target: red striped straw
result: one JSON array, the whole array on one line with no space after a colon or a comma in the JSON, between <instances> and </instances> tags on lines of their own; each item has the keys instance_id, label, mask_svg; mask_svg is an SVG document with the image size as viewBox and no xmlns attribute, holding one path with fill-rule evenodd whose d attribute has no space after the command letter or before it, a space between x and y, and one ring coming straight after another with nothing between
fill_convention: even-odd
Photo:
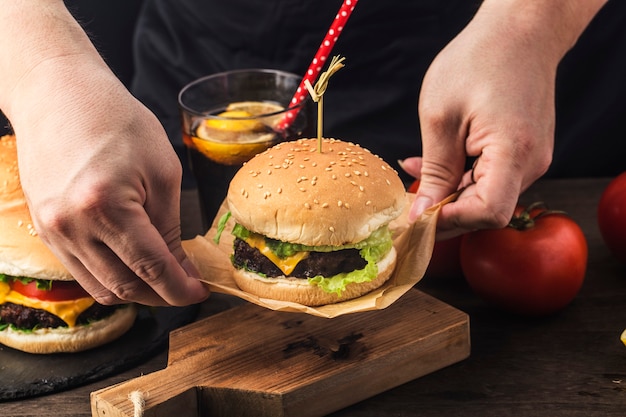
<instances>
[{"instance_id":1,"label":"red striped straw","mask_svg":"<svg viewBox=\"0 0 626 417\"><path fill-rule=\"evenodd\" d=\"M307 79L313 85L315 85L315 81L320 73L346 23L358 1L359 0L344 0L344 1L323 40L306 73L303 78L292 99L290 104L290 108L298 105L307 97L308 92L305 86ZM289 111L286 113L283 119L278 125L278 129L282 131L286 129L295 118L300 108Z\"/></svg>"}]
</instances>

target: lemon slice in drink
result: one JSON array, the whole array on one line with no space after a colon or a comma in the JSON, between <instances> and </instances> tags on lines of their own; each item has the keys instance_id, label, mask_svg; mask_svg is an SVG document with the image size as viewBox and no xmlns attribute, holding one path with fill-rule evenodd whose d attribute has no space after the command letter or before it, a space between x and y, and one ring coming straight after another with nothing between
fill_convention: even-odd
<instances>
[{"instance_id":1,"label":"lemon slice in drink","mask_svg":"<svg viewBox=\"0 0 626 417\"><path fill-rule=\"evenodd\" d=\"M215 162L225 165L238 165L248 160L253 156L271 146L276 135L270 128L258 120L252 119L255 115L244 109L231 109L219 114L219 118L206 119L197 129L192 141L196 149Z\"/></svg>"},{"instance_id":2,"label":"lemon slice in drink","mask_svg":"<svg viewBox=\"0 0 626 417\"><path fill-rule=\"evenodd\" d=\"M205 120L205 124L208 128L222 131L235 132L248 132L264 130L264 125L257 120L249 118L255 116L251 113L243 110L228 110L217 115L221 118L218 118Z\"/></svg>"},{"instance_id":3,"label":"lemon slice in drink","mask_svg":"<svg viewBox=\"0 0 626 417\"><path fill-rule=\"evenodd\" d=\"M265 150L272 144L273 134L271 134L268 141L248 143L227 143L195 138L192 139L196 149L213 161L223 165L239 165L247 161L255 155Z\"/></svg>"},{"instance_id":4,"label":"lemon slice in drink","mask_svg":"<svg viewBox=\"0 0 626 417\"><path fill-rule=\"evenodd\" d=\"M237 102L229 104L226 111L243 111L249 113L253 116L269 115L270 114L281 112L285 110L284 107L276 103L268 102L244 101L246 102ZM260 122L272 129L282 120L283 114L282 113L260 118Z\"/></svg>"},{"instance_id":5,"label":"lemon slice in drink","mask_svg":"<svg viewBox=\"0 0 626 417\"><path fill-rule=\"evenodd\" d=\"M244 102L237 102L229 104L226 111L242 111L247 112L254 116L264 115L282 111L284 108L280 105L274 103L268 102L246 101Z\"/></svg>"},{"instance_id":6,"label":"lemon slice in drink","mask_svg":"<svg viewBox=\"0 0 626 417\"><path fill-rule=\"evenodd\" d=\"M624 330L621 335L620 338L620 339L625 346L626 344L626 330Z\"/></svg>"}]
</instances>

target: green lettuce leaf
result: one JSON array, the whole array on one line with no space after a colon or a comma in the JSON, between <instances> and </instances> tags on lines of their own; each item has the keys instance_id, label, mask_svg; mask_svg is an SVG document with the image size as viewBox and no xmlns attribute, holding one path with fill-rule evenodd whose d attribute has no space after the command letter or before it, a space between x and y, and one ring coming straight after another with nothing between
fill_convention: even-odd
<instances>
[{"instance_id":1,"label":"green lettuce leaf","mask_svg":"<svg viewBox=\"0 0 626 417\"><path fill-rule=\"evenodd\" d=\"M220 239L223 232L228 221L231 216L231 212L229 211L228 211L219 219L217 227L217 231L216 235L213 240L216 244L219 244Z\"/></svg>"},{"instance_id":2,"label":"green lettuce leaf","mask_svg":"<svg viewBox=\"0 0 626 417\"><path fill-rule=\"evenodd\" d=\"M26 285L32 281L36 281L36 285L37 289L42 290L51 290L53 281L49 280L31 278L27 277L18 276L14 276L2 273L0 273L0 282L10 283L14 281L19 281L23 284Z\"/></svg>"},{"instance_id":3,"label":"green lettuce leaf","mask_svg":"<svg viewBox=\"0 0 626 417\"><path fill-rule=\"evenodd\" d=\"M378 269L377 262L383 258L391 249L393 244L390 232L388 240L379 242L375 245L365 247L360 250L360 255L367 261L367 265L363 269L357 270L347 273L343 273L330 277L326 277L318 276L308 279L309 283L313 285L317 285L328 293L335 293L339 296L343 292L350 283L358 283L369 282L376 278L378 274Z\"/></svg>"},{"instance_id":4,"label":"green lettuce leaf","mask_svg":"<svg viewBox=\"0 0 626 417\"><path fill-rule=\"evenodd\" d=\"M293 255L297 252L307 251L328 252L345 249L361 249L367 247L380 245L391 241L391 233L387 226L383 226L372 233L369 237L362 241L352 244L348 244L340 246L323 245L319 246L310 246L301 244L285 242L265 237L266 244L276 255L282 258L288 257ZM236 224L233 229L232 234L240 239L245 240L254 233L250 231L240 224Z\"/></svg>"}]
</instances>

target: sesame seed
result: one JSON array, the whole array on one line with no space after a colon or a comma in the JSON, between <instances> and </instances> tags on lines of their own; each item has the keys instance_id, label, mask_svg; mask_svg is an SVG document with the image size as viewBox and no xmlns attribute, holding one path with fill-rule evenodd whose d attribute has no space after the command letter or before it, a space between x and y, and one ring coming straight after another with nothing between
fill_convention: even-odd
<instances>
[{"instance_id":1,"label":"sesame seed","mask_svg":"<svg viewBox=\"0 0 626 417\"><path fill-rule=\"evenodd\" d=\"M356 176L360 176L361 174L361 172L357 170L355 170L354 173Z\"/></svg>"},{"instance_id":2,"label":"sesame seed","mask_svg":"<svg viewBox=\"0 0 626 417\"><path fill-rule=\"evenodd\" d=\"M328 208L329 206L329 204L327 203L323 203L322 206L322 208Z\"/></svg>"},{"instance_id":3,"label":"sesame seed","mask_svg":"<svg viewBox=\"0 0 626 417\"><path fill-rule=\"evenodd\" d=\"M346 176L344 177L351 177L351 175L352 174L348 173L343 174Z\"/></svg>"},{"instance_id":4,"label":"sesame seed","mask_svg":"<svg viewBox=\"0 0 626 417\"><path fill-rule=\"evenodd\" d=\"M263 189L263 184L257 184L257 188L261 189L262 187Z\"/></svg>"},{"instance_id":5,"label":"sesame seed","mask_svg":"<svg viewBox=\"0 0 626 417\"><path fill-rule=\"evenodd\" d=\"M366 203L365 202L366 206L368 206L372 204L370 200L369 199Z\"/></svg>"},{"instance_id":6,"label":"sesame seed","mask_svg":"<svg viewBox=\"0 0 626 417\"><path fill-rule=\"evenodd\" d=\"M307 209L311 209L311 205L308 203L304 203L304 207Z\"/></svg>"},{"instance_id":7,"label":"sesame seed","mask_svg":"<svg viewBox=\"0 0 626 417\"><path fill-rule=\"evenodd\" d=\"M342 207L343 203L340 199L337 203L338 207Z\"/></svg>"},{"instance_id":8,"label":"sesame seed","mask_svg":"<svg viewBox=\"0 0 626 417\"><path fill-rule=\"evenodd\" d=\"M279 187L277 190L277 193L280 194L282 193L282 188Z\"/></svg>"},{"instance_id":9,"label":"sesame seed","mask_svg":"<svg viewBox=\"0 0 626 417\"><path fill-rule=\"evenodd\" d=\"M337 178L337 177L334 173L331 178L334 180L338 179Z\"/></svg>"},{"instance_id":10,"label":"sesame seed","mask_svg":"<svg viewBox=\"0 0 626 417\"><path fill-rule=\"evenodd\" d=\"M306 190L304 187L300 187L299 190L303 192L307 191Z\"/></svg>"},{"instance_id":11,"label":"sesame seed","mask_svg":"<svg viewBox=\"0 0 626 417\"><path fill-rule=\"evenodd\" d=\"M335 228L332 226L330 226L329 229L330 232L333 233L335 232Z\"/></svg>"},{"instance_id":12,"label":"sesame seed","mask_svg":"<svg viewBox=\"0 0 626 417\"><path fill-rule=\"evenodd\" d=\"M263 196L264 199L266 199L270 197L271 195L271 193L269 192L265 192Z\"/></svg>"}]
</instances>

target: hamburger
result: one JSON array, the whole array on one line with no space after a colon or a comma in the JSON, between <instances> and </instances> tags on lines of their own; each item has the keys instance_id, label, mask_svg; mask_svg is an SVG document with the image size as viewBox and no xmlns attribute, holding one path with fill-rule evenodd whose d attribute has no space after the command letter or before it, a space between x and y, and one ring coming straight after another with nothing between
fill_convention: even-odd
<instances>
[{"instance_id":1,"label":"hamburger","mask_svg":"<svg viewBox=\"0 0 626 417\"><path fill-rule=\"evenodd\" d=\"M129 330L135 320L137 308L133 305L105 306L97 303L74 279L38 236L32 225L31 218L21 186L18 173L16 144L14 135L0 137L0 343L25 352L38 353L76 352L100 346L117 338Z\"/></svg>"},{"instance_id":2,"label":"hamburger","mask_svg":"<svg viewBox=\"0 0 626 417\"><path fill-rule=\"evenodd\" d=\"M334 139L302 139L296 141L281 143L255 156L240 169L231 181L226 198L230 215L235 223L232 233L234 237L232 260L235 281L242 290L263 298L293 302L309 306L325 305L359 297L383 285L392 275L397 258L388 224L400 215L405 203L405 188L396 171L379 157L358 145Z\"/></svg>"}]
</instances>

